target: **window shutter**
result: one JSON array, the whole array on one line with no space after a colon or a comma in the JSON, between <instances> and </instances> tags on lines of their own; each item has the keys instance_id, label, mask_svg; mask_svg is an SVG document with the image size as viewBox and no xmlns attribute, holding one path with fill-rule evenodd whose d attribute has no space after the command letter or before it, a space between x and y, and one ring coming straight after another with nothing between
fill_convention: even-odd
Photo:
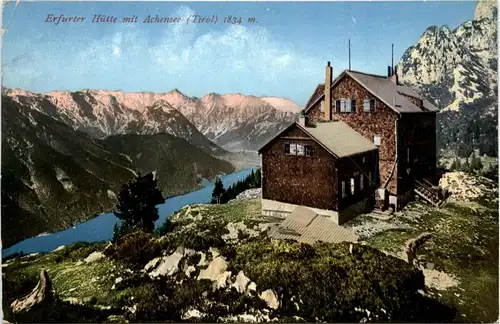
<instances>
[{"instance_id":1,"label":"window shutter","mask_svg":"<svg viewBox=\"0 0 500 324\"><path fill-rule=\"evenodd\" d=\"M360 190L361 192L364 188L364 176L362 173L360 176Z\"/></svg>"},{"instance_id":2,"label":"window shutter","mask_svg":"<svg viewBox=\"0 0 500 324\"><path fill-rule=\"evenodd\" d=\"M375 99L371 99L370 102L370 109L371 111L375 111Z\"/></svg>"},{"instance_id":3,"label":"window shutter","mask_svg":"<svg viewBox=\"0 0 500 324\"><path fill-rule=\"evenodd\" d=\"M371 102L370 104L370 99L365 99L363 103L363 108L364 112L369 112L371 111L370 106Z\"/></svg>"},{"instance_id":4,"label":"window shutter","mask_svg":"<svg viewBox=\"0 0 500 324\"><path fill-rule=\"evenodd\" d=\"M290 144L286 143L288 144L285 144L284 150L285 154L290 154Z\"/></svg>"},{"instance_id":5,"label":"window shutter","mask_svg":"<svg viewBox=\"0 0 500 324\"><path fill-rule=\"evenodd\" d=\"M351 99L351 112L356 112L356 101L355 99Z\"/></svg>"},{"instance_id":6,"label":"window shutter","mask_svg":"<svg viewBox=\"0 0 500 324\"><path fill-rule=\"evenodd\" d=\"M303 156L304 154L304 145L300 144L297 144L297 155Z\"/></svg>"},{"instance_id":7,"label":"window shutter","mask_svg":"<svg viewBox=\"0 0 500 324\"><path fill-rule=\"evenodd\" d=\"M340 112L341 105L341 101L340 100L336 100L336 112Z\"/></svg>"},{"instance_id":8,"label":"window shutter","mask_svg":"<svg viewBox=\"0 0 500 324\"><path fill-rule=\"evenodd\" d=\"M343 199L346 195L345 186L345 181L342 181L341 185L343 186L341 186L342 188L341 187L342 195Z\"/></svg>"}]
</instances>

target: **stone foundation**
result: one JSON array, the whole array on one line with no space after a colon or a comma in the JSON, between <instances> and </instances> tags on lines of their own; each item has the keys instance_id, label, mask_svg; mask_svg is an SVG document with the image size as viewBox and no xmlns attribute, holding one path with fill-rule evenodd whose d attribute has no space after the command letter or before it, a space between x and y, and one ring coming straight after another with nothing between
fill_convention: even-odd
<instances>
[{"instance_id":1,"label":"stone foundation","mask_svg":"<svg viewBox=\"0 0 500 324\"><path fill-rule=\"evenodd\" d=\"M306 206L301 206L311 210L319 215L326 216L336 223L340 225L361 214L373 210L373 200L369 198L354 204L340 211L328 210L315 208ZM262 215L265 216L281 218L285 218L290 215L294 208L300 205L291 204L272 200L262 199Z\"/></svg>"},{"instance_id":2,"label":"stone foundation","mask_svg":"<svg viewBox=\"0 0 500 324\"><path fill-rule=\"evenodd\" d=\"M410 202L414 200L414 195L415 197L414 190L412 189L404 193L397 196L393 195L390 195L389 200L389 206L394 206L394 211L396 211L400 210L406 205Z\"/></svg>"}]
</instances>

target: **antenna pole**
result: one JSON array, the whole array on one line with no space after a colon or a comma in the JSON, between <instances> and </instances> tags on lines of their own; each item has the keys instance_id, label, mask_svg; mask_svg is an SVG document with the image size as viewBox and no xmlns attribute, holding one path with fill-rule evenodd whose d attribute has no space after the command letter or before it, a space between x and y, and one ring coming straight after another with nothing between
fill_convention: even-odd
<instances>
[{"instance_id":1,"label":"antenna pole","mask_svg":"<svg viewBox=\"0 0 500 324\"><path fill-rule=\"evenodd\" d=\"M348 44L349 55L348 53L349 59L349 70L351 70L351 47L350 38Z\"/></svg>"}]
</instances>

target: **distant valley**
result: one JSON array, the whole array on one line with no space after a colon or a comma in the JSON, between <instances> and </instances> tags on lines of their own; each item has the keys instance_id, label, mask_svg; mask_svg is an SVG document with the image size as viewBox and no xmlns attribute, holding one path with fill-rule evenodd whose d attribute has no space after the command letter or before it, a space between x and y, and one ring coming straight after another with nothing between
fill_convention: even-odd
<instances>
[{"instance_id":1,"label":"distant valley","mask_svg":"<svg viewBox=\"0 0 500 324\"><path fill-rule=\"evenodd\" d=\"M116 197L122 185L135 177L136 172L155 172L164 196L181 194L198 188L202 178L211 178L234 171L234 166L228 162L219 159L206 152L214 148L222 153L227 154L213 143L201 149L191 144L187 140L164 133L145 135L130 134L126 135L113 135L103 139L96 139L24 104L20 104L3 95L2 100L2 210L3 223L8 225L2 227L2 241L4 248L21 239L42 233L62 229L86 220L95 215L114 208Z\"/></svg>"}]
</instances>

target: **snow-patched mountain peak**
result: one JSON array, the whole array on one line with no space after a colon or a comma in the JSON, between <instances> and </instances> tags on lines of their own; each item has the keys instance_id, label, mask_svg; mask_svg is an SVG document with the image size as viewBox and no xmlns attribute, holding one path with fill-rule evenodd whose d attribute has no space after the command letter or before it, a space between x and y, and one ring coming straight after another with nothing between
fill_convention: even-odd
<instances>
[{"instance_id":1,"label":"snow-patched mountain peak","mask_svg":"<svg viewBox=\"0 0 500 324\"><path fill-rule=\"evenodd\" d=\"M493 20L497 20L497 16L498 4L496 0L479 0L477 3L475 10L474 16L474 20L489 19Z\"/></svg>"},{"instance_id":2,"label":"snow-patched mountain peak","mask_svg":"<svg viewBox=\"0 0 500 324\"><path fill-rule=\"evenodd\" d=\"M432 26L426 29L415 46L410 47L404 54L398 68L405 83L413 86L428 96L442 109L457 111L464 105L470 105L486 99L496 97L497 81L497 20L483 18L487 17L486 12L492 12L496 5L489 1L480 1L476 8L476 17L481 17L480 20L467 21L454 30L450 30L447 26Z\"/></svg>"},{"instance_id":3,"label":"snow-patched mountain peak","mask_svg":"<svg viewBox=\"0 0 500 324\"><path fill-rule=\"evenodd\" d=\"M441 109L437 116L438 148L451 150L456 154L467 156L475 149L479 149L480 154L497 155L498 88L497 73L498 60L497 39L497 3L491 1L479 1L476 6L474 20L467 21L451 31L447 26L432 26L426 29L415 45L407 49L398 65L398 72L402 80Z\"/></svg>"}]
</instances>

